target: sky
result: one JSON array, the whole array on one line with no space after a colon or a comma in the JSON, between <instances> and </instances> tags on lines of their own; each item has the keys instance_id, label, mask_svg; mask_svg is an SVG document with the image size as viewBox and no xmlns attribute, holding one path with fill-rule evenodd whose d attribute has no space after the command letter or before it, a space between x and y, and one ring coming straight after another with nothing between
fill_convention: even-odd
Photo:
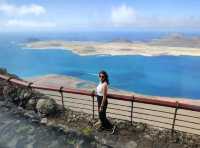
<instances>
[{"instance_id":1,"label":"sky","mask_svg":"<svg viewBox=\"0 0 200 148\"><path fill-rule=\"evenodd\" d=\"M36 30L41 31L70 31L93 30L177 30L200 30L200 0L0 0L0 31L32 31Z\"/></svg>"}]
</instances>

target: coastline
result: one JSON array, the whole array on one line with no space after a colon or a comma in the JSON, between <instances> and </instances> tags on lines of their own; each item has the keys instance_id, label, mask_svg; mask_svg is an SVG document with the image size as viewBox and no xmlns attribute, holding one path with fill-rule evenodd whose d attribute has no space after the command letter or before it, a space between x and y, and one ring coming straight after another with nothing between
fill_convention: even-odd
<instances>
[{"instance_id":1,"label":"coastline","mask_svg":"<svg viewBox=\"0 0 200 148\"><path fill-rule=\"evenodd\" d=\"M68 50L72 52L81 56L103 55L109 55L113 56L124 55L132 55L153 56L160 56L164 55L173 56L200 56L200 47L186 46L168 46L164 44L160 44L160 42L151 43L139 42L95 42L75 41L53 40L47 40L45 41L38 41L27 43L23 46L23 49L31 50L29 49L38 50L51 50L53 49Z\"/></svg>"},{"instance_id":2,"label":"coastline","mask_svg":"<svg viewBox=\"0 0 200 148\"><path fill-rule=\"evenodd\" d=\"M29 77L23 78L26 80L35 83L35 84L53 86L62 86L66 88L82 89L85 90L91 91L96 89L96 83L89 81L80 79L75 77L63 75L53 74L49 74L47 75L31 77ZM123 95L134 95L140 97L144 97L150 99L156 99L160 100L171 101L173 102L178 101L182 103L185 103L193 105L200 105L200 100L198 100L187 98L170 97L156 96L152 96L141 94L136 93L115 88L110 87L108 93L111 93Z\"/></svg>"}]
</instances>

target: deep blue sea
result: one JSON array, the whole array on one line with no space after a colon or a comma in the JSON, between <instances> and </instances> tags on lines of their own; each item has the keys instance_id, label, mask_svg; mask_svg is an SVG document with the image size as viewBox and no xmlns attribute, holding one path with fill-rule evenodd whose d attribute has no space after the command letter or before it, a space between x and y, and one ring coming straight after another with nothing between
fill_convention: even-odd
<instances>
[{"instance_id":1,"label":"deep blue sea","mask_svg":"<svg viewBox=\"0 0 200 148\"><path fill-rule=\"evenodd\" d=\"M69 32L67 33L0 33L0 67L6 68L10 73L14 73L21 77L25 77L38 76L48 74L58 74L74 76L83 79L92 81L97 83L98 79L96 75L102 69L106 70L110 76L111 87L113 87L147 95L175 97L182 97L196 99L200 99L200 57L186 56L157 56L153 57L137 56L79 56L69 51L65 51L57 49L53 50L27 50L22 48L22 44L33 38L42 40L51 39L55 39L85 41L103 41L103 42L115 40L127 40L148 41L152 39L159 38L167 34L163 32L78 32ZM200 34L193 34L191 33L187 35L196 35L200 36Z\"/></svg>"}]
</instances>

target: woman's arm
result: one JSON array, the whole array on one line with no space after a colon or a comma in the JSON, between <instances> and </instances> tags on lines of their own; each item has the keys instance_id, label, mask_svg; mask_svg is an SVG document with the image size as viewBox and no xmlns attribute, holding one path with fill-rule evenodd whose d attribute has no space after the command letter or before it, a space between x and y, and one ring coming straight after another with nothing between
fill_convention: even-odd
<instances>
[{"instance_id":1,"label":"woman's arm","mask_svg":"<svg viewBox=\"0 0 200 148\"><path fill-rule=\"evenodd\" d=\"M106 82L105 85L104 83L102 90L103 88L103 98L101 103L100 110L102 110L104 105L107 98L107 93L108 87Z\"/></svg>"}]
</instances>

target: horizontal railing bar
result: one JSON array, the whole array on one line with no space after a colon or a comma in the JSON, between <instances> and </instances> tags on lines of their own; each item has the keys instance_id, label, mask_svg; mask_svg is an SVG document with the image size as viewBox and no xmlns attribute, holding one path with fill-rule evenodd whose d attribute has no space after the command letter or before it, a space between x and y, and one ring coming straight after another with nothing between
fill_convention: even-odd
<instances>
[{"instance_id":1,"label":"horizontal railing bar","mask_svg":"<svg viewBox=\"0 0 200 148\"><path fill-rule=\"evenodd\" d=\"M199 121L199 123L191 121L188 121L176 118L176 121L180 121L188 123L195 124L199 125L200 123Z\"/></svg>"},{"instance_id":2,"label":"horizontal railing bar","mask_svg":"<svg viewBox=\"0 0 200 148\"><path fill-rule=\"evenodd\" d=\"M183 103L179 103L178 101L179 107L179 109L183 109L188 110L200 112L200 106L187 104Z\"/></svg>"},{"instance_id":3,"label":"horizontal railing bar","mask_svg":"<svg viewBox=\"0 0 200 148\"><path fill-rule=\"evenodd\" d=\"M118 119L120 118L110 117L113 119L117 119L123 121L129 121L129 119L120 119L122 118Z\"/></svg>"},{"instance_id":4,"label":"horizontal railing bar","mask_svg":"<svg viewBox=\"0 0 200 148\"><path fill-rule=\"evenodd\" d=\"M59 95L47 94L44 93L44 95L55 97L62 97Z\"/></svg>"},{"instance_id":5,"label":"horizontal railing bar","mask_svg":"<svg viewBox=\"0 0 200 148\"><path fill-rule=\"evenodd\" d=\"M130 113L132 111L128 110L121 109L110 107L107 108L110 109L122 111Z\"/></svg>"},{"instance_id":6,"label":"horizontal railing bar","mask_svg":"<svg viewBox=\"0 0 200 148\"><path fill-rule=\"evenodd\" d=\"M173 125L171 123L163 122L155 120L152 120L140 117L134 116L133 115L133 119L136 118L136 119L140 119L150 121L164 124L171 125Z\"/></svg>"},{"instance_id":7,"label":"horizontal railing bar","mask_svg":"<svg viewBox=\"0 0 200 148\"><path fill-rule=\"evenodd\" d=\"M64 99L64 104L65 102L69 103L78 104L82 105L91 106L91 104L79 103L71 101L65 101Z\"/></svg>"},{"instance_id":8,"label":"horizontal railing bar","mask_svg":"<svg viewBox=\"0 0 200 148\"><path fill-rule=\"evenodd\" d=\"M167 119L172 119L172 120L174 119L169 117L156 115L145 113L137 112L133 111L133 114L139 114L151 116L156 117Z\"/></svg>"},{"instance_id":9,"label":"horizontal railing bar","mask_svg":"<svg viewBox=\"0 0 200 148\"><path fill-rule=\"evenodd\" d=\"M186 126L177 124L176 123L175 127L181 127L190 129L197 130L199 131L200 129L191 127Z\"/></svg>"},{"instance_id":10,"label":"horizontal railing bar","mask_svg":"<svg viewBox=\"0 0 200 148\"><path fill-rule=\"evenodd\" d=\"M84 99L71 97L66 97L64 96L63 98L71 99L76 100L81 100L91 102L93 100L89 99Z\"/></svg>"},{"instance_id":11,"label":"horizontal railing bar","mask_svg":"<svg viewBox=\"0 0 200 148\"><path fill-rule=\"evenodd\" d=\"M118 115L126 117L130 117L130 116L118 113L108 112L110 111L106 112L114 115Z\"/></svg>"},{"instance_id":12,"label":"horizontal railing bar","mask_svg":"<svg viewBox=\"0 0 200 148\"><path fill-rule=\"evenodd\" d=\"M142 97L138 97L136 95L134 101L137 102L147 104L156 105L168 107L172 107L175 108L177 104L176 103L175 101L171 102L173 101L158 100L154 99L156 100L144 98Z\"/></svg>"},{"instance_id":13,"label":"horizontal railing bar","mask_svg":"<svg viewBox=\"0 0 200 148\"><path fill-rule=\"evenodd\" d=\"M177 113L177 115L187 117L195 118L200 119L200 117L196 116L193 116L182 114Z\"/></svg>"},{"instance_id":14,"label":"horizontal railing bar","mask_svg":"<svg viewBox=\"0 0 200 148\"><path fill-rule=\"evenodd\" d=\"M117 114L109 111L107 111L107 113L114 114L118 115L118 112ZM95 109L95 111L98 111L98 109ZM131 116L127 115L125 116L129 117ZM124 115L123 113L122 115Z\"/></svg>"},{"instance_id":15,"label":"horizontal railing bar","mask_svg":"<svg viewBox=\"0 0 200 148\"><path fill-rule=\"evenodd\" d=\"M175 129L175 131L177 131L190 134L199 136L199 134L194 133L190 132L186 132L182 130Z\"/></svg>"},{"instance_id":16,"label":"horizontal railing bar","mask_svg":"<svg viewBox=\"0 0 200 148\"><path fill-rule=\"evenodd\" d=\"M149 110L152 111L165 113L169 114L173 114L175 113L165 111L157 110L146 108L134 106L134 108L139 109Z\"/></svg>"},{"instance_id":17,"label":"horizontal railing bar","mask_svg":"<svg viewBox=\"0 0 200 148\"><path fill-rule=\"evenodd\" d=\"M131 96L124 95L112 94L108 94L107 96L108 98L117 100L128 101L129 102L133 100L133 97Z\"/></svg>"},{"instance_id":18,"label":"horizontal railing bar","mask_svg":"<svg viewBox=\"0 0 200 148\"><path fill-rule=\"evenodd\" d=\"M109 104L116 105L116 106L129 107L130 109L131 106L119 104L115 103L109 102Z\"/></svg>"},{"instance_id":19,"label":"horizontal railing bar","mask_svg":"<svg viewBox=\"0 0 200 148\"><path fill-rule=\"evenodd\" d=\"M80 109L84 109L89 111L93 111L90 109L82 107L78 107L69 105L64 105L70 108L74 108L78 109L76 108Z\"/></svg>"},{"instance_id":20,"label":"horizontal railing bar","mask_svg":"<svg viewBox=\"0 0 200 148\"><path fill-rule=\"evenodd\" d=\"M87 91L83 90L74 89L70 88L63 88L62 91L64 93L78 94L81 95L92 96L93 95L92 92ZM42 86L40 85L34 84L30 86L35 89L40 89L50 91L60 92L60 87L50 86L46 85Z\"/></svg>"}]
</instances>

